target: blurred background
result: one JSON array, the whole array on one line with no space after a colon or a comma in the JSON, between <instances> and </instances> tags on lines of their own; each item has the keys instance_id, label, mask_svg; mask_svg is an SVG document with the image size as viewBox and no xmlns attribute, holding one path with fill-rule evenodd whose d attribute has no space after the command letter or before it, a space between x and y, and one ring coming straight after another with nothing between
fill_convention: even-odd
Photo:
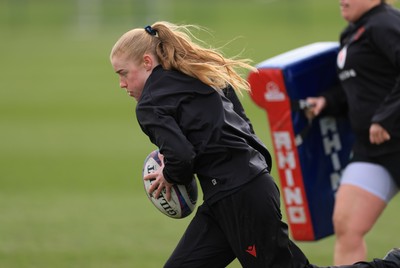
<instances>
[{"instance_id":1,"label":"blurred background","mask_svg":"<svg viewBox=\"0 0 400 268\"><path fill-rule=\"evenodd\" d=\"M156 21L164 20L176 23L198 24L209 29L209 33L199 32L198 36L214 47L220 47L226 56L240 55L253 60L254 64L276 55L301 46L320 41L336 41L345 24L340 16L338 0L113 0L0 0L0 267L81 268L135 267L146 268L161 267L174 248L190 219L174 220L163 215L154 208L145 195L141 179L143 160L154 147L138 127L134 112L136 102L118 87L118 79L109 62L110 49L121 35L132 28L143 27ZM398 228L400 204L398 196L389 206L368 238L370 258L383 256L390 247L400 246L399 238L391 233ZM298 243L313 264L328 265L332 262L333 238L329 237L316 242ZM250 100L249 96L243 96L243 104L259 136L272 151L266 114ZM236 261L228 267L241 267ZM275 165L273 175L277 178Z\"/></svg>"}]
</instances>

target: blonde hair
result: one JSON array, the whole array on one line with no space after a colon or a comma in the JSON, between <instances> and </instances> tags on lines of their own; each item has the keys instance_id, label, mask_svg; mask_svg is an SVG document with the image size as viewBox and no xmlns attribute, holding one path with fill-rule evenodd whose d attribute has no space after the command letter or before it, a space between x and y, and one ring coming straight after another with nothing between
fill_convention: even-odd
<instances>
[{"instance_id":1,"label":"blonde hair","mask_svg":"<svg viewBox=\"0 0 400 268\"><path fill-rule=\"evenodd\" d=\"M195 43L193 39L199 41L192 33L189 29L202 29L194 25L177 25L166 22L157 22L151 25L151 30L142 28L133 29L124 34L116 43L112 49L110 57L121 56L125 57L137 63L140 63L145 53L151 53L156 56L163 68L167 70L177 70L185 74L198 79L204 83L216 89L222 89L231 86L237 91L243 90L250 91L250 86L248 82L238 74L237 69L245 69L255 71L257 69L250 65L250 60L246 59L225 58L218 50L211 48L205 48L200 45Z\"/></svg>"}]
</instances>

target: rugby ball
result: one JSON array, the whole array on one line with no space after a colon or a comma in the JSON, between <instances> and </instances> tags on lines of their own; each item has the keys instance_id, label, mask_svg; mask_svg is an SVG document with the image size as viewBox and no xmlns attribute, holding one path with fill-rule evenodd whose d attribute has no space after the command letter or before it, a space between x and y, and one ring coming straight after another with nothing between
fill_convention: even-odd
<instances>
[{"instance_id":1,"label":"rugby ball","mask_svg":"<svg viewBox=\"0 0 400 268\"><path fill-rule=\"evenodd\" d=\"M166 198L165 188L157 199L148 193L148 189L152 184L155 179L147 180L143 180L145 190L146 194L150 200L160 212L172 218L179 219L184 218L192 213L196 206L198 195L198 190L196 180L194 176L193 179L188 185L180 185L174 184L171 190L171 199L168 201ZM146 157L144 162L142 178L146 175L155 172L162 164L161 160L159 157L159 150L155 150Z\"/></svg>"}]
</instances>

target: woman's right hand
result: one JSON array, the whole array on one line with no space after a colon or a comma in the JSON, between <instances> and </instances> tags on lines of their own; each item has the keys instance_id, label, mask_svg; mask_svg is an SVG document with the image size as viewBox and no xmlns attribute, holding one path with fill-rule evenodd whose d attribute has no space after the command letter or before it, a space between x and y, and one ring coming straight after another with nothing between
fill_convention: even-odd
<instances>
[{"instance_id":1,"label":"woman's right hand","mask_svg":"<svg viewBox=\"0 0 400 268\"><path fill-rule=\"evenodd\" d=\"M165 197L169 202L171 199L171 189L173 185L168 182L164 177L163 172L164 166L164 156L160 153L158 154L160 161L161 159L161 166L155 171L151 173L144 176L143 179L146 180L154 180L148 190L148 193L154 197L152 198L158 199L161 194L161 193L165 188Z\"/></svg>"},{"instance_id":2,"label":"woman's right hand","mask_svg":"<svg viewBox=\"0 0 400 268\"><path fill-rule=\"evenodd\" d=\"M376 144L379 145L391 139L390 135L387 130L377 123L373 123L371 126L369 131L370 135L370 141L372 144Z\"/></svg>"},{"instance_id":3,"label":"woman's right hand","mask_svg":"<svg viewBox=\"0 0 400 268\"><path fill-rule=\"evenodd\" d=\"M325 107L326 105L326 101L325 97L308 97L306 100L307 105L308 103L308 108L305 110L307 118L309 119L313 119L314 117L318 116Z\"/></svg>"}]
</instances>

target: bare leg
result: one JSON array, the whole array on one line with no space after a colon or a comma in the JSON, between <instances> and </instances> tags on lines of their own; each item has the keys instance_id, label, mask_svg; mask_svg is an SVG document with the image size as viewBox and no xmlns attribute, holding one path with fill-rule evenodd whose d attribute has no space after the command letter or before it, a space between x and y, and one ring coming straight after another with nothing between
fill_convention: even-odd
<instances>
[{"instance_id":1,"label":"bare leg","mask_svg":"<svg viewBox=\"0 0 400 268\"><path fill-rule=\"evenodd\" d=\"M339 187L336 198L333 219L336 237L334 253L334 265L340 265L351 264L360 261L365 261L367 256L367 248L365 242L364 237L373 226L386 206L386 203L378 197L356 186L345 184Z\"/></svg>"}]
</instances>

